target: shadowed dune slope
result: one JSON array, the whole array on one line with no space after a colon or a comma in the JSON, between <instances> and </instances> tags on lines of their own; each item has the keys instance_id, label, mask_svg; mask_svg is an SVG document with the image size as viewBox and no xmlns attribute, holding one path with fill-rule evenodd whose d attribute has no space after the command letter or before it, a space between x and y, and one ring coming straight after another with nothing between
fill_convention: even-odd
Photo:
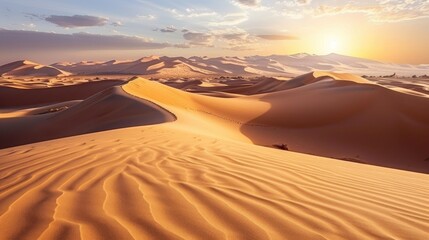
<instances>
[{"instance_id":1,"label":"shadowed dune slope","mask_svg":"<svg viewBox=\"0 0 429 240\"><path fill-rule=\"evenodd\" d=\"M195 134L178 127L176 123L112 130L0 150L0 236L5 239L238 239L424 239L428 236L429 220L428 175L376 167L266 148L229 140L222 136L212 137Z\"/></svg>"},{"instance_id":2,"label":"shadowed dune slope","mask_svg":"<svg viewBox=\"0 0 429 240\"><path fill-rule=\"evenodd\" d=\"M317 72L312 72L287 80L279 80L275 78L261 77L243 80L232 79L224 80L225 86L220 86L208 87L198 86L195 81L190 81L187 85L186 83L178 84L167 84L170 86L180 89L189 89L193 92L202 93L211 93L216 92L231 93L245 95L253 95L265 93L269 93L286 90L303 86L320 81L333 79L340 80L351 81L356 83L369 84L373 83L361 77L351 74L339 73L316 71ZM188 87L186 88L182 87L182 85Z\"/></svg>"},{"instance_id":3,"label":"shadowed dune slope","mask_svg":"<svg viewBox=\"0 0 429 240\"><path fill-rule=\"evenodd\" d=\"M57 104L54 109L61 109L55 113L49 108L44 107L31 111L28 116L12 118L0 118L0 130L2 133L0 137L0 147L2 148L69 136L112 129L117 128L162 123L175 120L175 116L151 102L131 96L123 92L122 87L113 87L92 96L76 104L69 106L69 102L63 103L67 105L61 106Z\"/></svg>"},{"instance_id":4,"label":"shadowed dune slope","mask_svg":"<svg viewBox=\"0 0 429 240\"><path fill-rule=\"evenodd\" d=\"M429 112L424 109L429 109L429 99L397 92L374 84L368 84L358 78L353 79L349 77L350 81L342 81L348 76L318 73L314 73L315 79L324 79L320 81L312 81L304 80L307 84L288 90L253 96L261 101L269 103L271 107L268 111L241 128L242 132L257 144L264 145L271 145L277 143L288 144L291 150L361 162L422 172L429 172L429 164L426 160L429 156Z\"/></svg>"},{"instance_id":5,"label":"shadowed dune slope","mask_svg":"<svg viewBox=\"0 0 429 240\"><path fill-rule=\"evenodd\" d=\"M76 85L47 88L27 89L23 89L0 86L0 108L8 108L39 105L42 104L49 104L73 100L79 100L84 99L113 86L119 85L123 83L123 81L117 80L105 80L101 81L98 81L78 84Z\"/></svg>"}]
</instances>

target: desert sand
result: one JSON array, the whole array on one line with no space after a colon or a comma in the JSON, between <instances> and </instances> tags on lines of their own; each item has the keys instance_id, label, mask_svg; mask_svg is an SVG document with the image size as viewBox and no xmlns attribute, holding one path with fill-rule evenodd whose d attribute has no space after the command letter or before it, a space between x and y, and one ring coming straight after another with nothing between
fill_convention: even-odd
<instances>
[{"instance_id":1,"label":"desert sand","mask_svg":"<svg viewBox=\"0 0 429 240\"><path fill-rule=\"evenodd\" d=\"M1 89L0 130L0 233L1 239L426 239L429 234L429 161L429 98L425 91L426 83L421 81L422 88L406 88L410 85L397 80L364 78L351 74L315 71L292 78L233 78L159 79L155 81L140 77L109 79L80 76L64 76L68 85L43 86L44 77L29 83L19 79L14 87L14 78L7 79ZM142 65L158 59L152 57L139 60ZM190 66L182 65L174 70L189 72ZM285 143L289 151L273 147ZM213 72L200 72L208 76Z\"/></svg>"}]
</instances>

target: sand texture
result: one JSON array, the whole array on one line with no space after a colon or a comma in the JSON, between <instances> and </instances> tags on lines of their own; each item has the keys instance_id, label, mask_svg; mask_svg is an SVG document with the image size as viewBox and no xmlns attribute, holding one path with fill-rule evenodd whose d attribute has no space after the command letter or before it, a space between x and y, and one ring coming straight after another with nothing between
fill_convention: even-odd
<instances>
[{"instance_id":1,"label":"sand texture","mask_svg":"<svg viewBox=\"0 0 429 240\"><path fill-rule=\"evenodd\" d=\"M12 88L13 78L0 88L0 239L286 239L427 239L429 232L429 98L422 88L409 88L407 83L387 79L369 80L355 75L315 71L290 79L261 77L257 78L161 79L155 82L138 76L128 79L83 81L80 77L67 78L71 86L43 87L42 83L35 86L22 81ZM183 63L181 71L199 71L203 74L212 74ZM145 65L161 58L140 58L139 64ZM163 68L159 62L153 69Z\"/></svg>"}]
</instances>

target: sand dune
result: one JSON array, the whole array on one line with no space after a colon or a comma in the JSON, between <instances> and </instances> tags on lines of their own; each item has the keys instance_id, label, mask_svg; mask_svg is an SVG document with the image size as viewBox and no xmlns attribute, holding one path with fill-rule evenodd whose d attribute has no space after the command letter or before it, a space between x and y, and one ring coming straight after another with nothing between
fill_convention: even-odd
<instances>
[{"instance_id":1,"label":"sand dune","mask_svg":"<svg viewBox=\"0 0 429 240\"><path fill-rule=\"evenodd\" d=\"M118 61L114 60L105 62L56 63L51 66L76 74L125 74L166 76L170 77L187 76L218 75L241 75L245 76L252 75L281 76L296 76L312 71L331 71L346 72L361 75L391 75L395 73L401 76L408 76L429 74L429 65L417 65L385 63L371 60L335 54L322 55L302 54L288 55L253 56L243 57L218 57L212 58L195 56L190 58L178 57L160 57L154 56L146 57L133 61Z\"/></svg>"},{"instance_id":2,"label":"sand dune","mask_svg":"<svg viewBox=\"0 0 429 240\"><path fill-rule=\"evenodd\" d=\"M222 125L222 131L234 132L238 130L253 142L259 145L270 146L280 143L288 144L290 148L296 151L360 162L429 173L429 167L425 160L429 155L428 145L429 141L429 114L424 110L429 108L429 99L393 91L378 85L363 83L367 80L347 75L326 74L318 72L293 79L287 89L259 95L235 98L217 98L192 94L169 88L158 83L137 79L124 86L125 90L134 95L149 99L175 113L183 113L185 119L196 114L204 122L216 121L211 128L215 130L220 123L233 123L229 126ZM309 82L301 87L297 83ZM338 77L346 77L350 80L342 80ZM229 136L236 137L235 133Z\"/></svg>"},{"instance_id":3,"label":"sand dune","mask_svg":"<svg viewBox=\"0 0 429 240\"><path fill-rule=\"evenodd\" d=\"M24 116L16 118L0 118L0 127L2 134L0 138L0 148L2 148L63 137L124 127L137 126L167 122L176 120L174 115L148 101L133 97L124 93L120 87L113 87L94 95L80 102L68 102L33 109Z\"/></svg>"},{"instance_id":4,"label":"sand dune","mask_svg":"<svg viewBox=\"0 0 429 240\"><path fill-rule=\"evenodd\" d=\"M2 88L0 119L0 204L0 238L7 239L425 239L429 232L429 188L429 175L416 172L428 173L429 99L390 89L355 75L326 72L313 72L291 79L259 78L249 79L219 78L209 82L202 80L163 80L165 84L136 76L118 87L119 81L101 81L70 86L39 89ZM289 151L272 148L276 144L287 144ZM348 161L296 153L301 152L343 159ZM224 62L240 62L241 58L224 58ZM145 63L158 60L153 57L139 60ZM409 170L414 172L379 167L373 165Z\"/></svg>"},{"instance_id":5,"label":"sand dune","mask_svg":"<svg viewBox=\"0 0 429 240\"><path fill-rule=\"evenodd\" d=\"M3 76L66 76L71 74L69 73L51 66L46 66L39 64L26 60L22 60L0 66L0 75Z\"/></svg>"},{"instance_id":6,"label":"sand dune","mask_svg":"<svg viewBox=\"0 0 429 240\"><path fill-rule=\"evenodd\" d=\"M214 74L218 73L200 67L194 64L186 58L180 57L173 58L167 57L149 56L151 57L146 57L133 61L119 61L113 60L105 62L91 62L69 63L58 63L51 65L54 67L75 73L76 74L116 74L139 75L175 76L197 76Z\"/></svg>"},{"instance_id":7,"label":"sand dune","mask_svg":"<svg viewBox=\"0 0 429 240\"><path fill-rule=\"evenodd\" d=\"M0 195L0 232L4 239L225 239L373 239L425 239L429 230L428 193L427 186L429 179L427 175L382 168L276 150L228 140L219 136L215 138L185 131L174 123L108 131L7 149L0 151L0 165L2 180Z\"/></svg>"},{"instance_id":8,"label":"sand dune","mask_svg":"<svg viewBox=\"0 0 429 240\"><path fill-rule=\"evenodd\" d=\"M429 98L415 96L391 90L354 75L323 72L312 72L287 81L272 79L266 79L257 84L245 87L233 86L231 90L235 95L214 94L206 96L180 90L196 87L201 82L191 82L176 83L177 89L152 81L141 78L134 78L122 86L125 91L138 99L154 103L176 116L180 124L213 137L221 134L235 140L271 147L277 144L288 144L289 150L352 161L421 172L429 172L429 167L426 160L429 156L428 144L429 134L429 115L426 110L429 106ZM61 137L121 127L135 126L146 123L145 116L152 116L134 99L125 97L116 90L107 97L101 93L78 104L59 103L80 98L64 98L66 87L45 89L45 93L60 93L62 97L54 107L48 106L15 113L5 112L0 120L0 128L4 133L0 146L6 147ZM47 94L43 96L55 98L56 94ZM86 87L82 84L74 87ZM73 123L76 118L79 122ZM92 125L98 122L97 126Z\"/></svg>"},{"instance_id":9,"label":"sand dune","mask_svg":"<svg viewBox=\"0 0 429 240\"><path fill-rule=\"evenodd\" d=\"M66 101L84 99L93 95L103 90L123 83L123 81L115 80L107 80L103 81L97 81L77 84L70 86L64 86L52 88L21 89L9 87L0 86L0 107L7 108L25 106L33 106L43 104L49 104Z\"/></svg>"}]
</instances>

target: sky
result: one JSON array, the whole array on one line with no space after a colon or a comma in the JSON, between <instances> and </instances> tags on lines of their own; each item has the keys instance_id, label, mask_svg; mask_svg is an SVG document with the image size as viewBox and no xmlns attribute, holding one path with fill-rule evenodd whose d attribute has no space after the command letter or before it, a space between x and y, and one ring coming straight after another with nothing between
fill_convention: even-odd
<instances>
[{"instance_id":1,"label":"sky","mask_svg":"<svg viewBox=\"0 0 429 240\"><path fill-rule=\"evenodd\" d=\"M102 60L116 59L120 60L135 59L148 55L185 56L240 56L306 53L321 55L335 53L396 63L429 64L429 0L372 0L350 1L326 0L156 0L18 0L0 0L0 64L22 59L48 64L61 61Z\"/></svg>"}]
</instances>

